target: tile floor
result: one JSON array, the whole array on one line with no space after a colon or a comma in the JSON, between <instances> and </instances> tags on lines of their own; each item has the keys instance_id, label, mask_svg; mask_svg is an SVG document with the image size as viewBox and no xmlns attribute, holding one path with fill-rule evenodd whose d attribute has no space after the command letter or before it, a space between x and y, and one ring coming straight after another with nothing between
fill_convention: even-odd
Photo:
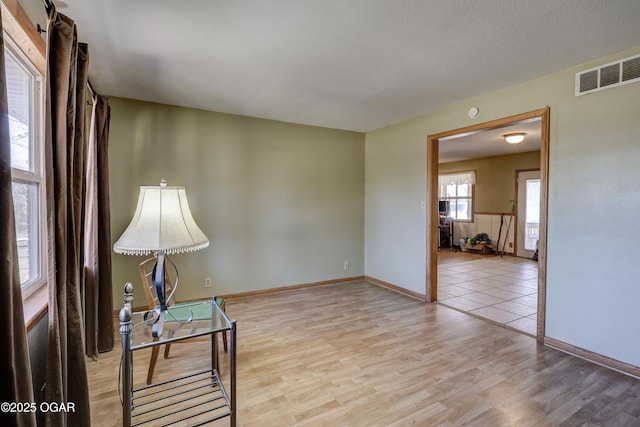
<instances>
[{"instance_id":1,"label":"tile floor","mask_svg":"<svg viewBox=\"0 0 640 427\"><path fill-rule=\"evenodd\" d=\"M493 255L473 255L463 252L441 252L438 268L438 303L500 323L534 336L536 335L538 270L537 261L510 256L501 257Z\"/></svg>"}]
</instances>

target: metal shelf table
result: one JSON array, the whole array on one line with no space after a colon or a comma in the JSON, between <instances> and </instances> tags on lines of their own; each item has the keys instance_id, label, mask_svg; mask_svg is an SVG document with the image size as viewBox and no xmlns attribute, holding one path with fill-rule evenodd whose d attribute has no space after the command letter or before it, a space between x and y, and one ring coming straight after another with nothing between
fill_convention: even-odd
<instances>
[{"instance_id":1,"label":"metal shelf table","mask_svg":"<svg viewBox=\"0 0 640 427\"><path fill-rule=\"evenodd\" d=\"M196 426L206 424L222 418L229 417L231 426L236 426L236 321L228 318L226 314L215 301L215 297L210 300L184 304L174 308L169 307L161 336L157 338L152 337L152 326L156 319L153 311L132 312L133 286L129 282L125 286L124 305L119 314L122 343L122 387L123 427L172 425L178 422ZM133 351L193 338L211 336L211 368L180 375L172 379L137 388L133 388ZM225 333L229 330L229 367L230 393L223 384L218 371L217 333Z\"/></svg>"}]
</instances>

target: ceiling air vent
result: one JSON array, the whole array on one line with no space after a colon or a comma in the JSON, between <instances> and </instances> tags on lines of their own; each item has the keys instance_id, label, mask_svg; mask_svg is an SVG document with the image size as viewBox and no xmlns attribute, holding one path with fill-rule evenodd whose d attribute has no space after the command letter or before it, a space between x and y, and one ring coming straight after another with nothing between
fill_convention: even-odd
<instances>
[{"instance_id":1,"label":"ceiling air vent","mask_svg":"<svg viewBox=\"0 0 640 427\"><path fill-rule=\"evenodd\" d=\"M575 80L575 96L578 96L597 91L614 87L633 82L640 81L640 55L628 58L577 73Z\"/></svg>"}]
</instances>

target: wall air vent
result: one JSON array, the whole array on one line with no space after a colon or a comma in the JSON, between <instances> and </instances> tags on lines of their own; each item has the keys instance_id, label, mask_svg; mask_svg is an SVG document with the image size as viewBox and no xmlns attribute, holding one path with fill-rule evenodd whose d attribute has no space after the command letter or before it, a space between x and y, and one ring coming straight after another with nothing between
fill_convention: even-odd
<instances>
[{"instance_id":1,"label":"wall air vent","mask_svg":"<svg viewBox=\"0 0 640 427\"><path fill-rule=\"evenodd\" d=\"M640 82L640 55L628 58L577 73L575 79L575 96L577 96L634 82Z\"/></svg>"},{"instance_id":2,"label":"wall air vent","mask_svg":"<svg viewBox=\"0 0 640 427\"><path fill-rule=\"evenodd\" d=\"M615 64L603 67L600 70L600 87L610 86L616 84L620 82L620 62Z\"/></svg>"}]
</instances>

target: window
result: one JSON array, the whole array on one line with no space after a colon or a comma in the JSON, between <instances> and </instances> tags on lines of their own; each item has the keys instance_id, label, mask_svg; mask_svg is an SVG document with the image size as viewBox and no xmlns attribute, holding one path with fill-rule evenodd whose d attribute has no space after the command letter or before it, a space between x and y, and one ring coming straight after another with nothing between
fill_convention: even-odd
<instances>
[{"instance_id":1,"label":"window","mask_svg":"<svg viewBox=\"0 0 640 427\"><path fill-rule=\"evenodd\" d=\"M15 217L20 279L24 298L31 294L45 282L44 274L45 268L45 243L44 224L46 216L44 193L43 162L43 133L42 129L43 117L41 89L42 76L12 43L10 37L5 37L5 58L6 80L9 111L9 122L11 149L12 187Z\"/></svg>"},{"instance_id":2,"label":"window","mask_svg":"<svg viewBox=\"0 0 640 427\"><path fill-rule=\"evenodd\" d=\"M466 171L462 172L450 173L439 175L439 200L447 202L449 208L446 216L450 217L458 221L472 221L474 209L473 205L474 199L475 171Z\"/></svg>"}]
</instances>

